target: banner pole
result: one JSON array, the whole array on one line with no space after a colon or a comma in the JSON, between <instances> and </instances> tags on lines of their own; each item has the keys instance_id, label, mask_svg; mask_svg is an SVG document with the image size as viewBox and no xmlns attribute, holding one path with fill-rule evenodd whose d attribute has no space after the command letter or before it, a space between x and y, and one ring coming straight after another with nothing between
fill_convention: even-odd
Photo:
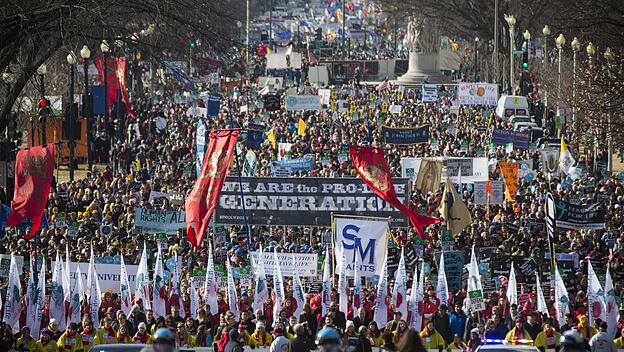
<instances>
[{"instance_id":1,"label":"banner pole","mask_svg":"<svg viewBox=\"0 0 624 352\"><path fill-rule=\"evenodd\" d=\"M243 213L243 219L247 241L248 246L248 250L250 250L252 245L250 237L249 229L246 212L244 193L243 188L241 174L241 170L240 165L239 158L236 146L234 151L237 170L237 175L240 191L240 196ZM231 103L228 99L228 111L230 126L230 128L234 128L233 119L231 108Z\"/></svg>"}]
</instances>

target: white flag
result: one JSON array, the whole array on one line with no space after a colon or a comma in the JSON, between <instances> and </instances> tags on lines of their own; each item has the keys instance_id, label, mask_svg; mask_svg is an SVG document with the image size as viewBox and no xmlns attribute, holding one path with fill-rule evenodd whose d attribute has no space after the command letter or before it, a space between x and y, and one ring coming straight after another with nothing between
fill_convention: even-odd
<instances>
[{"instance_id":1,"label":"white flag","mask_svg":"<svg viewBox=\"0 0 624 352\"><path fill-rule=\"evenodd\" d=\"M94 261L94 256L93 249L91 246L91 252L87 278L87 291L88 313L93 324L95 329L99 328L99 318L98 313L102 298L101 297L101 291L99 283L99 279L97 273Z\"/></svg>"},{"instance_id":2,"label":"white flag","mask_svg":"<svg viewBox=\"0 0 624 352\"><path fill-rule=\"evenodd\" d=\"M65 321L63 326L65 327L71 322L72 296L75 293L72 289L71 281L69 275L70 275L69 266L69 253L68 246L66 243L66 256L65 263L63 263L62 274L62 285L63 287L65 307L68 307L68 309L64 311L65 315ZM79 300L79 296L75 297ZM78 308L79 310L79 303Z\"/></svg>"},{"instance_id":3,"label":"white flag","mask_svg":"<svg viewBox=\"0 0 624 352\"><path fill-rule=\"evenodd\" d=\"M387 322L387 302L386 304L388 274L387 271L387 253L386 253L379 277L379 282L376 297L374 315L374 320L378 326L384 327Z\"/></svg>"},{"instance_id":4,"label":"white flag","mask_svg":"<svg viewBox=\"0 0 624 352\"><path fill-rule=\"evenodd\" d=\"M344 256L345 250L341 251L342 255L340 259L339 266L339 274L337 288L338 292L339 303L338 310L346 314L347 314L348 308L348 285L346 273L346 261Z\"/></svg>"},{"instance_id":5,"label":"white flag","mask_svg":"<svg viewBox=\"0 0 624 352\"><path fill-rule=\"evenodd\" d=\"M399 265L395 273L395 280L393 292L392 296L392 300L394 303L394 311L401 311L402 317L407 317L407 281L407 277L404 254L404 250L402 249L400 258Z\"/></svg>"},{"instance_id":6,"label":"white flag","mask_svg":"<svg viewBox=\"0 0 624 352\"><path fill-rule=\"evenodd\" d=\"M331 299L331 288L332 288L330 268L330 253L328 247L324 260L324 264L322 282L322 295L321 297L322 311L321 313L323 317L327 314L329 307Z\"/></svg>"},{"instance_id":7,"label":"white flag","mask_svg":"<svg viewBox=\"0 0 624 352\"><path fill-rule=\"evenodd\" d=\"M537 294L536 292L537 298L537 311L541 313L546 314L547 317L550 317L550 313L545 301L543 291L542 289L538 271L536 271L536 288Z\"/></svg>"},{"instance_id":8,"label":"white flag","mask_svg":"<svg viewBox=\"0 0 624 352\"><path fill-rule=\"evenodd\" d=\"M234 281L231 264L228 256L227 263L228 272L227 279L227 291L229 310L233 312L237 321L240 316L238 307L236 287Z\"/></svg>"},{"instance_id":9,"label":"white flag","mask_svg":"<svg viewBox=\"0 0 624 352\"><path fill-rule=\"evenodd\" d=\"M616 324L619 319L618 308L616 300L616 295L614 289L612 277L609 269L607 265L606 277L605 281L606 305L606 321L608 325L608 332L611 338L615 338L617 330Z\"/></svg>"},{"instance_id":10,"label":"white flag","mask_svg":"<svg viewBox=\"0 0 624 352\"><path fill-rule=\"evenodd\" d=\"M594 270L590 260L588 257L587 261L588 265L587 272L588 270L588 290L587 294L588 302L588 317L592 323L596 318L600 318L602 321L606 321L606 308L605 293Z\"/></svg>"},{"instance_id":11,"label":"white flag","mask_svg":"<svg viewBox=\"0 0 624 352\"><path fill-rule=\"evenodd\" d=\"M155 318L166 315L166 298L164 278L164 274L162 262L162 252L159 244L158 248L156 260L154 267L154 271L153 298L152 307Z\"/></svg>"},{"instance_id":12,"label":"white flag","mask_svg":"<svg viewBox=\"0 0 624 352\"><path fill-rule=\"evenodd\" d=\"M508 285L506 292L506 296L508 301L510 305L513 304L517 305L518 303L517 287L517 283L514 266L514 263L512 262L509 276Z\"/></svg>"},{"instance_id":13,"label":"white flag","mask_svg":"<svg viewBox=\"0 0 624 352\"><path fill-rule=\"evenodd\" d=\"M361 276L359 272L359 267L358 256L355 256L354 266L354 279L353 302L353 310L355 311L360 308L362 304L361 299L362 288L361 287Z\"/></svg>"},{"instance_id":14,"label":"white flag","mask_svg":"<svg viewBox=\"0 0 624 352\"><path fill-rule=\"evenodd\" d=\"M178 307L180 312L184 312L184 309L181 298L180 279L180 271L179 266L180 264L178 258L177 251L174 254L174 263L172 272L170 300L170 304Z\"/></svg>"},{"instance_id":15,"label":"white flag","mask_svg":"<svg viewBox=\"0 0 624 352\"><path fill-rule=\"evenodd\" d=\"M569 299L566 287L557 267L555 265L555 299L556 317L559 324L561 326L565 324L565 316L569 311Z\"/></svg>"},{"instance_id":16,"label":"white flag","mask_svg":"<svg viewBox=\"0 0 624 352\"><path fill-rule=\"evenodd\" d=\"M50 319L54 318L58 321L60 330L64 330L66 321L65 314L65 294L64 290L65 288L63 283L64 279L63 267L64 263L61 260L60 254L58 251L56 255L56 260L54 264L52 276L51 290L50 294L49 311Z\"/></svg>"},{"instance_id":17,"label":"white flag","mask_svg":"<svg viewBox=\"0 0 624 352\"><path fill-rule=\"evenodd\" d=\"M205 280L204 283L203 292L204 304L209 306L211 315L214 315L218 313L217 292L216 276L214 268L214 264L213 260L211 243L209 245L209 249Z\"/></svg>"},{"instance_id":18,"label":"white flag","mask_svg":"<svg viewBox=\"0 0 624 352\"><path fill-rule=\"evenodd\" d=\"M420 306L424 296L424 261L421 265L421 269L420 276L418 276L418 270L416 265L415 267L413 281L410 296L410 310L412 313L410 324L410 328L411 327L417 330L415 331L420 331L422 326L423 313Z\"/></svg>"},{"instance_id":19,"label":"white flag","mask_svg":"<svg viewBox=\"0 0 624 352\"><path fill-rule=\"evenodd\" d=\"M471 258L469 268L469 276L467 286L468 291L479 291L483 292L482 285L478 268L478 265L474 249L474 244L471 253ZM465 299L465 309L467 312L470 311L471 303L471 299Z\"/></svg>"},{"instance_id":20,"label":"white flag","mask_svg":"<svg viewBox=\"0 0 624 352\"><path fill-rule=\"evenodd\" d=\"M139 265L137 271L135 282L135 302L142 300L143 306L146 310L151 308L151 304L149 297L149 284L148 261L145 243L142 253Z\"/></svg>"},{"instance_id":21,"label":"white flag","mask_svg":"<svg viewBox=\"0 0 624 352\"><path fill-rule=\"evenodd\" d=\"M295 275L293 278L293 298L296 302L297 307L295 313L294 311L294 316L299 320L301 313L305 304L305 295L304 290L302 285L297 271L295 271Z\"/></svg>"},{"instance_id":22,"label":"white flag","mask_svg":"<svg viewBox=\"0 0 624 352\"><path fill-rule=\"evenodd\" d=\"M190 292L189 296L190 300L190 314L192 319L197 319L197 312L199 308L199 295L195 285L195 280L191 278L190 288Z\"/></svg>"},{"instance_id":23,"label":"white flag","mask_svg":"<svg viewBox=\"0 0 624 352\"><path fill-rule=\"evenodd\" d=\"M45 289L45 275L46 267L45 259L42 260L42 264L38 279L37 285L35 285L34 278L34 268L35 268L31 255L30 264L30 273L28 282L27 303L27 307L26 326L28 326L35 341L39 339L39 334L41 326L42 314L42 310L44 305Z\"/></svg>"},{"instance_id":24,"label":"white flag","mask_svg":"<svg viewBox=\"0 0 624 352\"><path fill-rule=\"evenodd\" d=\"M269 297L269 293L267 285L266 278L263 256L263 250L261 245L259 251L258 259L259 258L257 263L251 259L253 264L255 280L255 288L254 299L252 304L252 308L254 312L258 310L264 310L264 304L268 301Z\"/></svg>"},{"instance_id":25,"label":"white flag","mask_svg":"<svg viewBox=\"0 0 624 352\"><path fill-rule=\"evenodd\" d=\"M445 263L444 254L443 250L440 254L440 260L438 270L437 287L436 291L437 297L441 304L448 306L448 287L446 275L445 270Z\"/></svg>"},{"instance_id":26,"label":"white flag","mask_svg":"<svg viewBox=\"0 0 624 352\"><path fill-rule=\"evenodd\" d=\"M9 282L8 282L6 299L4 307L3 321L11 327L13 333L19 332L19 321L22 308L21 305L21 300L22 292L19 274L17 268L17 263L14 254L11 254L11 258L9 272Z\"/></svg>"},{"instance_id":27,"label":"white flag","mask_svg":"<svg viewBox=\"0 0 624 352\"><path fill-rule=\"evenodd\" d=\"M561 136L560 154L559 165L560 170L567 175L570 174L576 161L575 160L569 150L564 140L563 136Z\"/></svg>"},{"instance_id":28,"label":"white flag","mask_svg":"<svg viewBox=\"0 0 624 352\"><path fill-rule=\"evenodd\" d=\"M282 308L283 303L285 300L285 295L283 283L283 279L281 269L278 258L276 250L274 250L274 260L275 266L273 280L274 278L274 282L273 303L274 304L273 311L274 323L279 321L279 314Z\"/></svg>"},{"instance_id":29,"label":"white flag","mask_svg":"<svg viewBox=\"0 0 624 352\"><path fill-rule=\"evenodd\" d=\"M73 322L77 324L81 323L81 304L85 299L85 292L84 287L82 283L82 274L79 266L78 265L76 274L76 278L73 282L71 288L71 298L68 312L67 321L68 324Z\"/></svg>"},{"instance_id":30,"label":"white flag","mask_svg":"<svg viewBox=\"0 0 624 352\"><path fill-rule=\"evenodd\" d=\"M132 298L130 289L130 285L123 255L120 255L121 258L120 263L120 297L121 309L128 317L132 308Z\"/></svg>"}]
</instances>

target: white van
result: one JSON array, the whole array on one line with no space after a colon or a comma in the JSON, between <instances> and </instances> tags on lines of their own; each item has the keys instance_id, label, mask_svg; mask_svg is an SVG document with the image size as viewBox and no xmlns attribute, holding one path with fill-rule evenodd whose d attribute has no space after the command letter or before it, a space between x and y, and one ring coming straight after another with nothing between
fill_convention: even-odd
<instances>
[{"instance_id":1,"label":"white van","mask_svg":"<svg viewBox=\"0 0 624 352\"><path fill-rule=\"evenodd\" d=\"M504 95L499 98L496 109L496 115L501 118L508 120L513 116L524 116L529 117L529 109L527 99L523 96L518 96Z\"/></svg>"}]
</instances>

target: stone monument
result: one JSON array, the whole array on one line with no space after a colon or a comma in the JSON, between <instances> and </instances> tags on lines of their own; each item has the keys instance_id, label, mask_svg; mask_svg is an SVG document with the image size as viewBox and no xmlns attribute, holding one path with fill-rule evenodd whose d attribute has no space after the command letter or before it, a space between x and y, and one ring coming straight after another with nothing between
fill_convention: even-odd
<instances>
[{"instance_id":1,"label":"stone monument","mask_svg":"<svg viewBox=\"0 0 624 352\"><path fill-rule=\"evenodd\" d=\"M429 83L443 83L450 82L450 78L442 74L439 69L439 53L440 39L439 32L435 29L430 20L422 18L412 17L408 23L407 32L407 37L409 52L409 61L408 72L397 78L397 84L406 85L412 85L421 84L425 81Z\"/></svg>"}]
</instances>

